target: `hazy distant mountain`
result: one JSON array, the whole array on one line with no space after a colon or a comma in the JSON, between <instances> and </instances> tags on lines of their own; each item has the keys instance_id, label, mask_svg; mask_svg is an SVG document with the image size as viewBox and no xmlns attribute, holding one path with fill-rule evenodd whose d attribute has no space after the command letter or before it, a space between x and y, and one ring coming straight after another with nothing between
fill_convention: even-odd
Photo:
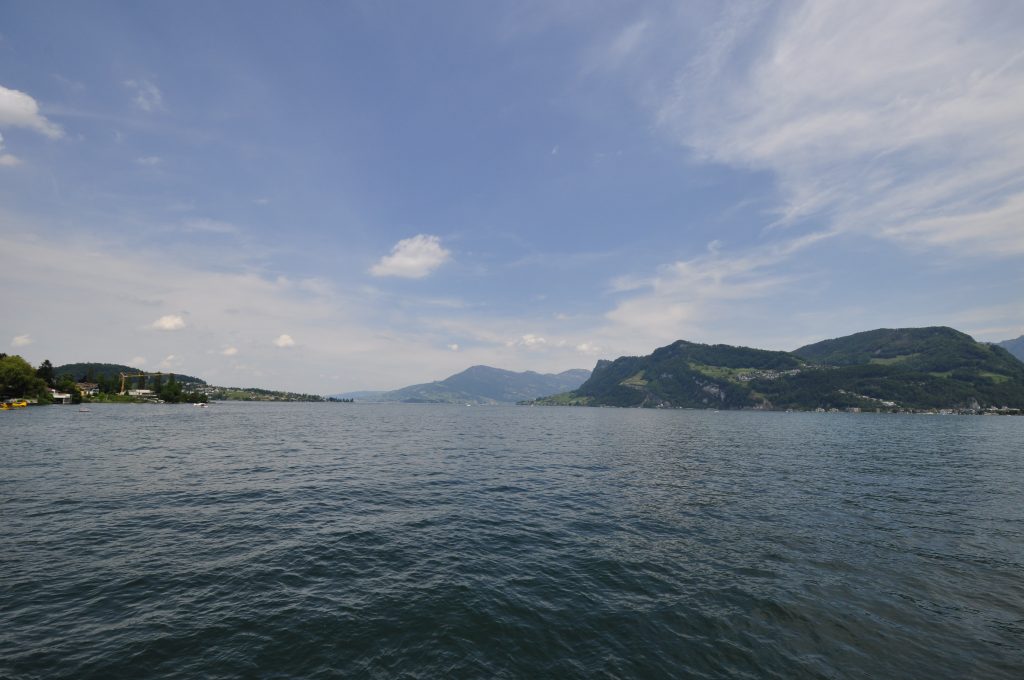
<instances>
[{"instance_id":1,"label":"hazy distant mountain","mask_svg":"<svg viewBox=\"0 0 1024 680\"><path fill-rule=\"evenodd\" d=\"M790 353L720 345L704 345L680 340L643 357L626 357L598 363L589 379L575 391L538 401L544 404L717 408L788 408L801 409L857 407L865 409L918 409L1002 406L1024 409L1024 366L1002 347L977 342L967 334L945 327L897 329L878 329L808 345Z\"/></svg>"},{"instance_id":2,"label":"hazy distant mountain","mask_svg":"<svg viewBox=\"0 0 1024 680\"><path fill-rule=\"evenodd\" d=\"M999 346L1004 348L1021 361L1024 362L1024 335L1023 335L1015 339L1007 340L997 343Z\"/></svg>"},{"instance_id":3,"label":"hazy distant mountain","mask_svg":"<svg viewBox=\"0 0 1024 680\"><path fill-rule=\"evenodd\" d=\"M351 392L331 396L342 398L352 398L362 401L428 403L467 403L480 404L513 403L577 389L590 375L590 371L583 369L574 369L556 374L540 374L532 371L516 372L479 365L437 382L414 385L387 392Z\"/></svg>"}]
</instances>

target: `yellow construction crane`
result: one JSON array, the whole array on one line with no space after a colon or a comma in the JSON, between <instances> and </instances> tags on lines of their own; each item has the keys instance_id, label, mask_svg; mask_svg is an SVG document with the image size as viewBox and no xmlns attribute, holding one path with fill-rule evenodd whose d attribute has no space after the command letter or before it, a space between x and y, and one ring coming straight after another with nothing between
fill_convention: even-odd
<instances>
[{"instance_id":1,"label":"yellow construction crane","mask_svg":"<svg viewBox=\"0 0 1024 680\"><path fill-rule=\"evenodd\" d=\"M130 374L122 373L119 374L120 378L120 394L124 394L126 390L126 380L135 378L151 376L165 375L161 372Z\"/></svg>"}]
</instances>

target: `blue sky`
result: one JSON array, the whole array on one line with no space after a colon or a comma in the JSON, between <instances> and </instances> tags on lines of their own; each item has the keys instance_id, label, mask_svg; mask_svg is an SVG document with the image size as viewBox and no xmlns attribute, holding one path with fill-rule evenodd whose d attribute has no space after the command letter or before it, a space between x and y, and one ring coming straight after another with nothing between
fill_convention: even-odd
<instances>
[{"instance_id":1,"label":"blue sky","mask_svg":"<svg viewBox=\"0 0 1024 680\"><path fill-rule=\"evenodd\" d=\"M644 353L679 338L780 349L876 327L950 325L992 342L1024 334L1024 5L1018 2L548 3L491 3L7 3L0 12L0 280L4 293L0 349L37 362L104 361L200 375L212 382L318 392L394 387L443 377L474 364L544 371L593 366L597 359Z\"/></svg>"}]
</instances>

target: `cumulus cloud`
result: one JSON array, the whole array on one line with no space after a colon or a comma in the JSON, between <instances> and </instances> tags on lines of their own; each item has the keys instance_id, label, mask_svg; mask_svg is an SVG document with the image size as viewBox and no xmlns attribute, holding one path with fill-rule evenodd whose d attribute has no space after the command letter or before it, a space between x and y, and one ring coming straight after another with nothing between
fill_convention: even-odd
<instances>
[{"instance_id":1,"label":"cumulus cloud","mask_svg":"<svg viewBox=\"0 0 1024 680\"><path fill-rule=\"evenodd\" d=\"M528 333L506 343L509 346L513 346L524 347L530 349L535 349L540 348L548 344L548 341L543 337L532 333Z\"/></svg>"},{"instance_id":2,"label":"cumulus cloud","mask_svg":"<svg viewBox=\"0 0 1024 680\"><path fill-rule=\"evenodd\" d=\"M238 351L237 347L232 346L228 346L221 351L222 356L233 356L237 355Z\"/></svg>"},{"instance_id":3,"label":"cumulus cloud","mask_svg":"<svg viewBox=\"0 0 1024 680\"><path fill-rule=\"evenodd\" d=\"M179 315L165 315L153 322L150 327L155 330L168 331L176 331L185 328L185 320Z\"/></svg>"},{"instance_id":4,"label":"cumulus cloud","mask_svg":"<svg viewBox=\"0 0 1024 680\"><path fill-rule=\"evenodd\" d=\"M1019 49L1024 13L1012 11L993 23L989 5L948 0L901 2L870 0L855 3L819 0L726 16L709 32L700 57L681 72L673 94L658 106L658 121L705 160L774 173L783 195L776 226L795 228L811 219L835 228L919 244L956 247L962 252L1010 255L1024 253L1024 126L1024 53Z\"/></svg>"},{"instance_id":5,"label":"cumulus cloud","mask_svg":"<svg viewBox=\"0 0 1024 680\"><path fill-rule=\"evenodd\" d=\"M135 80L133 79L124 81L124 85L132 90L134 95L133 100L136 106L143 111L148 112L160 111L164 108L162 93L158 87L148 80L144 79Z\"/></svg>"},{"instance_id":6,"label":"cumulus cloud","mask_svg":"<svg viewBox=\"0 0 1024 680\"><path fill-rule=\"evenodd\" d=\"M286 348L294 346L296 344L294 339L290 335L286 334L282 334L272 342L274 345L280 348Z\"/></svg>"},{"instance_id":7,"label":"cumulus cloud","mask_svg":"<svg viewBox=\"0 0 1024 680\"><path fill-rule=\"evenodd\" d=\"M144 366L147 362L145 357L140 356L136 356L129 360L128 364L133 367L139 367Z\"/></svg>"},{"instance_id":8,"label":"cumulus cloud","mask_svg":"<svg viewBox=\"0 0 1024 680\"><path fill-rule=\"evenodd\" d=\"M422 278L434 271L450 258L451 253L441 246L439 237L421 234L410 238L400 240L392 249L391 254L383 257L370 270L375 277L392 276L406 278Z\"/></svg>"},{"instance_id":9,"label":"cumulus cloud","mask_svg":"<svg viewBox=\"0 0 1024 680\"><path fill-rule=\"evenodd\" d=\"M29 334L19 335L14 337L11 342L11 346L16 347L22 347L26 346L31 345L33 342Z\"/></svg>"},{"instance_id":10,"label":"cumulus cloud","mask_svg":"<svg viewBox=\"0 0 1024 680\"><path fill-rule=\"evenodd\" d=\"M460 347L458 343L447 344L448 349L452 351L459 351Z\"/></svg>"},{"instance_id":11,"label":"cumulus cloud","mask_svg":"<svg viewBox=\"0 0 1024 680\"><path fill-rule=\"evenodd\" d=\"M53 123L40 113L38 104L34 98L24 92L0 86L0 126L22 127L34 130L52 139L56 139L62 137L64 133L60 126Z\"/></svg>"}]
</instances>

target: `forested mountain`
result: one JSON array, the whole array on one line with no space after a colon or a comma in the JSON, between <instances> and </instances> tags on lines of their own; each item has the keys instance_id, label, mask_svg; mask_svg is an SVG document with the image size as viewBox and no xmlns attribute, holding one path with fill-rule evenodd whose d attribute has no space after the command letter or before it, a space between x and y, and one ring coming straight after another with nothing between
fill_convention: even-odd
<instances>
[{"instance_id":1,"label":"forested mountain","mask_svg":"<svg viewBox=\"0 0 1024 680\"><path fill-rule=\"evenodd\" d=\"M485 366L474 366L440 381L409 386L397 390L384 392L356 392L333 395L340 398L355 398L361 401L428 403L466 403L479 404L512 403L567 391L577 388L591 375L586 369L573 369L557 374L540 374L532 371L516 372Z\"/></svg>"},{"instance_id":2,"label":"forested mountain","mask_svg":"<svg viewBox=\"0 0 1024 680\"><path fill-rule=\"evenodd\" d=\"M54 375L58 377L68 375L77 382L97 382L102 378L109 379L119 379L120 373L133 374L148 372L137 368L124 365L105 363L82 362L78 363L71 363L58 366L53 369ZM205 385L206 381L196 377L175 373L176 380L180 383Z\"/></svg>"},{"instance_id":3,"label":"forested mountain","mask_svg":"<svg viewBox=\"0 0 1024 680\"><path fill-rule=\"evenodd\" d=\"M1002 348L974 341L969 335L948 327L927 327L923 328L881 329L858 333L840 338L822 341L796 349L793 354L815 363L842 366L870 364L883 365L898 365L903 368L927 372L944 372L956 370L973 369L1012 373L1023 366L1016 366L1019 362Z\"/></svg>"},{"instance_id":4,"label":"forested mountain","mask_svg":"<svg viewBox=\"0 0 1024 680\"><path fill-rule=\"evenodd\" d=\"M997 344L1008 351L1020 361L1024 362L1024 335L1023 335L1015 339L1003 341Z\"/></svg>"},{"instance_id":5,"label":"forested mountain","mask_svg":"<svg viewBox=\"0 0 1024 680\"><path fill-rule=\"evenodd\" d=\"M720 345L707 345L678 341L643 357L622 357L612 362L599 361L590 379L574 391L540 400L536 403L658 407L811 409L822 408L906 409L1011 407L1024 409L1024 366L1003 348L974 341L970 336L948 327L907 329L881 329L812 344L790 353Z\"/></svg>"}]
</instances>

